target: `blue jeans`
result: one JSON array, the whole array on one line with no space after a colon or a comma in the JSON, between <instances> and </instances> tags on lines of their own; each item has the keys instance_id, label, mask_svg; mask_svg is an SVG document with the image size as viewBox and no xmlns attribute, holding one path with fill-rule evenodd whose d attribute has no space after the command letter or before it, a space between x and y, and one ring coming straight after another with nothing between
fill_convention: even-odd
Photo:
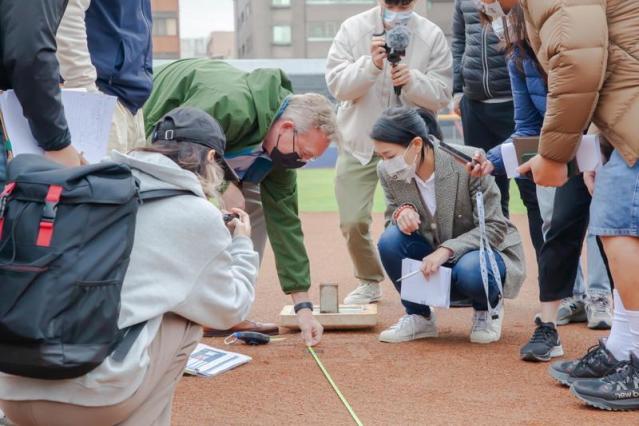
<instances>
[{"instance_id":1,"label":"blue jeans","mask_svg":"<svg viewBox=\"0 0 639 426\"><path fill-rule=\"evenodd\" d=\"M614 150L609 160L597 174L593 199L590 210L590 233L599 236L620 236L639 237L639 161L633 167L629 167L617 150Z\"/></svg>"},{"instance_id":2,"label":"blue jeans","mask_svg":"<svg viewBox=\"0 0 639 426\"><path fill-rule=\"evenodd\" d=\"M415 232L409 236L402 233L397 226L391 225L384 231L378 243L380 258L386 272L398 291L401 293L401 282L398 281L401 277L403 259L408 258L416 260L421 260L434 251L430 243L422 236ZM471 299L474 310L483 311L488 310L486 296L481 279L479 249L465 254L454 264L448 264L444 266L452 267L451 290L451 300ZM430 316L430 310L428 306L402 300L407 314L416 314L426 316ZM489 291L491 303L493 307L498 303L500 296L498 287L489 265ZM499 253L495 252L495 257L501 275L502 283L505 279L506 271L504 262Z\"/></svg>"}]
</instances>

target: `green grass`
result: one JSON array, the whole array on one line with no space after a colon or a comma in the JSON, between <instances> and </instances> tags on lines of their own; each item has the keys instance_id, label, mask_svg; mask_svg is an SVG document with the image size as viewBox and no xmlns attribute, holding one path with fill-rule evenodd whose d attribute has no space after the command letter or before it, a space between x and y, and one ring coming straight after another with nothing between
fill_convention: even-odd
<instances>
[{"instance_id":1,"label":"green grass","mask_svg":"<svg viewBox=\"0 0 639 426\"><path fill-rule=\"evenodd\" d=\"M334 192L334 185L335 173L334 169L306 169L298 171L298 178L300 211L305 212L337 212L337 204ZM511 213L526 213L525 208L520 198L514 179L511 183L511 188L510 209ZM374 205L374 212L384 212L384 200L382 191L380 186L378 185L375 196Z\"/></svg>"}]
</instances>

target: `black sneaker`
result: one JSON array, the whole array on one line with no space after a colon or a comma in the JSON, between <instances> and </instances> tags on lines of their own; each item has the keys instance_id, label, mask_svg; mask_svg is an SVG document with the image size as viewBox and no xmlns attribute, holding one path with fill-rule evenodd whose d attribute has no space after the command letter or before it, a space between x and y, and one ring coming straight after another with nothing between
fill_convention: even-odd
<instances>
[{"instance_id":1,"label":"black sneaker","mask_svg":"<svg viewBox=\"0 0 639 426\"><path fill-rule=\"evenodd\" d=\"M623 363L616 359L612 353L608 351L602 338L599 343L588 350L587 354L580 359L568 361L559 361L552 364L549 368L549 374L555 379L564 385L569 386L576 380L602 378L614 372Z\"/></svg>"},{"instance_id":2,"label":"black sneaker","mask_svg":"<svg viewBox=\"0 0 639 426\"><path fill-rule=\"evenodd\" d=\"M639 410L639 358L631 354L631 360L625 362L619 367L615 373L600 379L592 379L578 380L573 383L571 387L571 392L579 399L589 405L600 409L616 411Z\"/></svg>"},{"instance_id":3,"label":"black sneaker","mask_svg":"<svg viewBox=\"0 0 639 426\"><path fill-rule=\"evenodd\" d=\"M536 318L535 323L537 326L530 341L526 345L521 348L520 355L523 360L528 361L548 361L553 357L561 356L564 354L556 327L553 323L543 323L540 318Z\"/></svg>"}]
</instances>

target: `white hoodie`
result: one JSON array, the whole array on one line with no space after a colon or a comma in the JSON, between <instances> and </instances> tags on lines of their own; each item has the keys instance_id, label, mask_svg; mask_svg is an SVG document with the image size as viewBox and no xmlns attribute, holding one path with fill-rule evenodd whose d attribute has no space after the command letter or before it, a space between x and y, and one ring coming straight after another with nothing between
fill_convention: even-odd
<instances>
[{"instance_id":1,"label":"white hoodie","mask_svg":"<svg viewBox=\"0 0 639 426\"><path fill-rule=\"evenodd\" d=\"M181 168L167 157L160 154L137 152L127 156L113 151L112 158L117 162L128 164L141 183L141 191L160 189L181 189L193 192L193 196L187 195L152 202L139 208L131 260L122 289L119 327L123 328L145 321L149 321L123 362L118 363L108 358L96 369L85 375L75 379L53 381L32 379L0 374L0 400L49 400L85 406L102 406L116 404L128 398L139 388L149 364L148 348L157 334L163 314L171 312L204 326L220 329L230 328L247 317L254 299L254 287L258 270L258 256L249 237L232 238L223 221L221 212L205 198L201 185L194 174Z\"/></svg>"},{"instance_id":2,"label":"white hoodie","mask_svg":"<svg viewBox=\"0 0 639 426\"><path fill-rule=\"evenodd\" d=\"M377 69L372 60L370 50L373 35L381 33L383 29L380 6L346 19L331 45L327 60L326 79L329 90L340 103L337 115L338 126L344 137L343 149L352 155L364 165L370 162L374 148L369 135L375 122L386 108L398 106L391 79L391 65L385 59L383 70ZM452 54L442 30L431 21L413 12L408 27L412 35L405 55L401 62L407 64L411 72L411 80L402 90L400 97L401 105L413 107L418 106L434 112L444 108L450 102L452 90Z\"/></svg>"}]
</instances>

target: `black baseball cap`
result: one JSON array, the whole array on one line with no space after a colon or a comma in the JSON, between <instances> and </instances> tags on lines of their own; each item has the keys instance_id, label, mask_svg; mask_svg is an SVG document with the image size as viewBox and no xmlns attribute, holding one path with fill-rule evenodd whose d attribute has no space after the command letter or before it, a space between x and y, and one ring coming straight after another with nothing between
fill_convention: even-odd
<instances>
[{"instance_id":1,"label":"black baseball cap","mask_svg":"<svg viewBox=\"0 0 639 426\"><path fill-rule=\"evenodd\" d=\"M216 160L223 169L225 174L225 179L232 181L239 181L238 176L224 158L224 154L226 145L226 138L223 130L219 123L210 115L204 111L198 108L185 106L176 108L164 115L156 124L151 137L152 143L159 141L188 142L203 145L216 151Z\"/></svg>"}]
</instances>

